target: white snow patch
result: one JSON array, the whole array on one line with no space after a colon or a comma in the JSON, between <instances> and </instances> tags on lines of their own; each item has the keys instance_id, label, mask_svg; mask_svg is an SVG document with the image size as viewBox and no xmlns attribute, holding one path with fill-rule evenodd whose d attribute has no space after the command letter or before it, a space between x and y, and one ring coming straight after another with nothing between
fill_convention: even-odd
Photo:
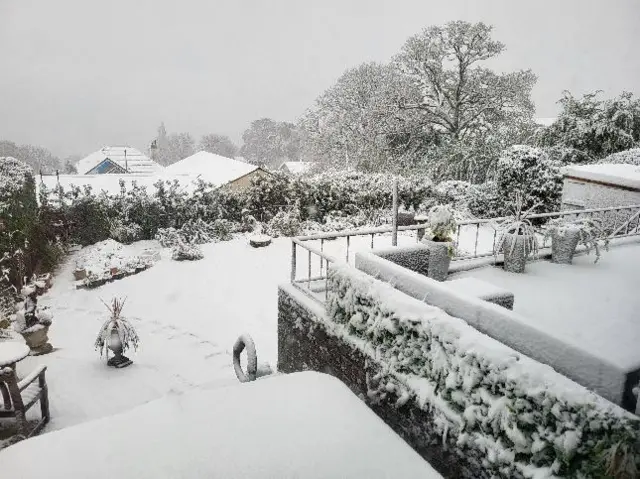
<instances>
[{"instance_id":1,"label":"white snow patch","mask_svg":"<svg viewBox=\"0 0 640 479\"><path fill-rule=\"evenodd\" d=\"M171 395L121 414L21 442L0 453L3 470L11 470L13 478L50 477L132 478L216 477L233 479L272 478L296 478L315 479L337 477L346 479L379 478L412 478L437 479L442 477L398 436L342 383L328 375L306 372L269 378L251 383L215 390ZM69 451L73 451L73 459L69 460Z\"/></svg>"}]
</instances>

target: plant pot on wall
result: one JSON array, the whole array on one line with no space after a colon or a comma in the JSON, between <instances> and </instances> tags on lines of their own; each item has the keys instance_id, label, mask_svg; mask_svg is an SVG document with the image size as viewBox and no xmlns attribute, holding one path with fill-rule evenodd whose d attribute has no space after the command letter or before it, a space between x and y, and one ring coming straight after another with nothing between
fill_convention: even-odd
<instances>
[{"instance_id":1,"label":"plant pot on wall","mask_svg":"<svg viewBox=\"0 0 640 479\"><path fill-rule=\"evenodd\" d=\"M580 239L580 229L566 229L563 231L555 231L551 234L552 242L551 246L552 250L552 262L563 264L571 264L578 244Z\"/></svg>"},{"instance_id":2,"label":"plant pot on wall","mask_svg":"<svg viewBox=\"0 0 640 479\"><path fill-rule=\"evenodd\" d=\"M451 252L453 249L453 243L449 242L440 242L424 239L420 242L429 248L429 255L427 272L427 276L438 281L443 281L447 278L451 259Z\"/></svg>"},{"instance_id":3,"label":"plant pot on wall","mask_svg":"<svg viewBox=\"0 0 640 479\"><path fill-rule=\"evenodd\" d=\"M504 257L504 270L509 272L520 273L524 273L526 263L532 249L531 245L535 241L535 237L528 235L508 233L504 233L502 252Z\"/></svg>"}]
</instances>

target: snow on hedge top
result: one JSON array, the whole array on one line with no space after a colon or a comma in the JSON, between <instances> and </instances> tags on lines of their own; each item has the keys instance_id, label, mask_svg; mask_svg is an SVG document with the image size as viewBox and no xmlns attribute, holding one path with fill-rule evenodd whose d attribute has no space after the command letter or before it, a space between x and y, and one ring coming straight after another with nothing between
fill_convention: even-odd
<instances>
[{"instance_id":1,"label":"snow on hedge top","mask_svg":"<svg viewBox=\"0 0 640 479\"><path fill-rule=\"evenodd\" d=\"M330 376L311 371L267 378L251 383L219 389L193 391L182 395L172 394L126 412L22 441L0 452L0 460L3 470L11 471L14 478L43 477L144 479L213 477L229 479L286 478L316 479L338 477L346 479L379 478L437 479L442 477L436 472L341 382ZM73 450L73 460L69 460L69 452Z\"/></svg>"},{"instance_id":2,"label":"snow on hedge top","mask_svg":"<svg viewBox=\"0 0 640 479\"><path fill-rule=\"evenodd\" d=\"M253 172L259 168L258 166L246 163L204 151L201 151L171 165L166 168L164 173L168 175L183 175L197 177L216 186L221 186Z\"/></svg>"},{"instance_id":3,"label":"snow on hedge top","mask_svg":"<svg viewBox=\"0 0 640 479\"><path fill-rule=\"evenodd\" d=\"M24 188L26 180L33 174L31 167L23 162L12 157L0 157L0 197L7 197L12 195Z\"/></svg>"},{"instance_id":4,"label":"snow on hedge top","mask_svg":"<svg viewBox=\"0 0 640 479\"><path fill-rule=\"evenodd\" d=\"M129 173L140 174L152 174L162 171L163 167L151 159L135 148L128 146L118 146L112 147L106 146L89 155L78 162L77 169L80 174L86 174L106 159L109 159L123 168L127 169Z\"/></svg>"},{"instance_id":5,"label":"snow on hedge top","mask_svg":"<svg viewBox=\"0 0 640 479\"><path fill-rule=\"evenodd\" d=\"M307 172L316 164L313 162L305 162L299 161L297 162L286 162L282 164L281 169L289 172L293 174L302 174Z\"/></svg>"},{"instance_id":6,"label":"snow on hedge top","mask_svg":"<svg viewBox=\"0 0 640 479\"><path fill-rule=\"evenodd\" d=\"M640 148L634 148L622 151L610 155L603 159L601 163L622 164L628 164L633 165L640 166Z\"/></svg>"},{"instance_id":7,"label":"snow on hedge top","mask_svg":"<svg viewBox=\"0 0 640 479\"><path fill-rule=\"evenodd\" d=\"M590 164L592 165L569 166L562 169L564 175L579 179L609 183L617 186L621 186L640 190L640 166L628 164Z\"/></svg>"}]
</instances>

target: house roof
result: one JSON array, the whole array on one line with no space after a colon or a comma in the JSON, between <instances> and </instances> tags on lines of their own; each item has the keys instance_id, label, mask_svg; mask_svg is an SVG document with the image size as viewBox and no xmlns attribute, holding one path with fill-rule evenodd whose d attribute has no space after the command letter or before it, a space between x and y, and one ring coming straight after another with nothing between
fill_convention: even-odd
<instances>
[{"instance_id":1,"label":"house roof","mask_svg":"<svg viewBox=\"0 0 640 479\"><path fill-rule=\"evenodd\" d=\"M279 169L283 170L287 170L293 174L300 174L308 172L315 164L315 162L308 162L299 161L295 162L284 162Z\"/></svg>"},{"instance_id":2,"label":"house roof","mask_svg":"<svg viewBox=\"0 0 640 479\"><path fill-rule=\"evenodd\" d=\"M220 186L232 182L261 168L257 166L204 151L201 151L169 166L165 168L165 174L175 176L185 176L198 177L204 181L209 182L216 186Z\"/></svg>"},{"instance_id":3,"label":"house roof","mask_svg":"<svg viewBox=\"0 0 640 479\"><path fill-rule=\"evenodd\" d=\"M158 172L164 168L152 160L135 148L127 146L106 146L79 161L77 165L77 169L80 174L87 174L107 158L122 167L127 169L129 173L140 174L150 174Z\"/></svg>"},{"instance_id":4,"label":"house roof","mask_svg":"<svg viewBox=\"0 0 640 479\"><path fill-rule=\"evenodd\" d=\"M564 176L582 180L600 183L632 189L636 190L640 190L640 166L625 164L592 164L588 165L574 165L563 168L562 172Z\"/></svg>"},{"instance_id":5,"label":"house roof","mask_svg":"<svg viewBox=\"0 0 640 479\"><path fill-rule=\"evenodd\" d=\"M545 126L549 126L557 120L557 118L555 117L549 117L547 118L535 118L534 120L538 125Z\"/></svg>"}]
</instances>

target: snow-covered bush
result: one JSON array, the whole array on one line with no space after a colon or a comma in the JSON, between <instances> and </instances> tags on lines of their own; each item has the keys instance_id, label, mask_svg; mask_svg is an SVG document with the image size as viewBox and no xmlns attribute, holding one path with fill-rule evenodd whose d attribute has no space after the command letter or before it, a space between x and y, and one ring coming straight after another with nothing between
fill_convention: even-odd
<instances>
[{"instance_id":1,"label":"snow-covered bush","mask_svg":"<svg viewBox=\"0 0 640 479\"><path fill-rule=\"evenodd\" d=\"M203 244L218 241L226 241L232 239L232 231L234 227L232 223L228 221L220 219L210 223L206 223L200 219L186 221L181 229L169 228L160 228L156 234L155 238L164 247L171 247L180 242L192 244Z\"/></svg>"},{"instance_id":2,"label":"snow-covered bush","mask_svg":"<svg viewBox=\"0 0 640 479\"><path fill-rule=\"evenodd\" d=\"M299 235L301 231L301 221L299 215L299 211L295 208L288 211L282 210L276 214L268 224L267 224L265 229L267 234L273 237L283 236L288 237Z\"/></svg>"},{"instance_id":3,"label":"snow-covered bush","mask_svg":"<svg viewBox=\"0 0 640 479\"><path fill-rule=\"evenodd\" d=\"M497 217L509 214L509 205L513 203L517 191L522 194L524 203L522 208L527 209L538 203L537 214L559 210L562 190L562 175L560 171L560 163L550 158L542 149L523 145L516 145L504 151L498 162L495 181L473 188L470 194L469 208L474 215L481 217Z\"/></svg>"},{"instance_id":4,"label":"snow-covered bush","mask_svg":"<svg viewBox=\"0 0 640 479\"><path fill-rule=\"evenodd\" d=\"M172 248L172 259L178 261L183 261L187 260L190 261L203 259L204 255L202 251L198 245L185 242L181 240L176 244Z\"/></svg>"},{"instance_id":5,"label":"snow-covered bush","mask_svg":"<svg viewBox=\"0 0 640 479\"><path fill-rule=\"evenodd\" d=\"M130 244L136 241L143 239L142 227L135 223L125 224L119 218L111 222L110 233L110 237L123 244Z\"/></svg>"},{"instance_id":6,"label":"snow-covered bush","mask_svg":"<svg viewBox=\"0 0 640 479\"><path fill-rule=\"evenodd\" d=\"M640 419L576 384L547 367L519 354L476 330L461 320L407 296L388 285L345 265L331 267L328 282L327 315L336 323L331 329L381 361L385 369L380 374L381 389L371 390L369 394L382 399L393 393L399 407L410 401L431 414L445 444L480 462L488 473L498 477L635 477L611 473L613 466L625 461L627 471L637 470L640 465Z\"/></svg>"},{"instance_id":7,"label":"snow-covered bush","mask_svg":"<svg viewBox=\"0 0 640 479\"><path fill-rule=\"evenodd\" d=\"M465 181L453 180L448 180L438 183L434 190L437 200L443 203L450 203L455 204L465 201L469 192L472 187L471 183Z\"/></svg>"},{"instance_id":8,"label":"snow-covered bush","mask_svg":"<svg viewBox=\"0 0 640 479\"><path fill-rule=\"evenodd\" d=\"M159 242L162 247L167 248L172 247L180 242L181 238L178 231L174 228L163 228L158 230L156 234L155 239Z\"/></svg>"},{"instance_id":9,"label":"snow-covered bush","mask_svg":"<svg viewBox=\"0 0 640 479\"><path fill-rule=\"evenodd\" d=\"M425 238L438 242L452 242L457 229L457 222L456 222L453 209L447 205L437 205L430 210L427 216L428 227L425 232Z\"/></svg>"},{"instance_id":10,"label":"snow-covered bush","mask_svg":"<svg viewBox=\"0 0 640 479\"><path fill-rule=\"evenodd\" d=\"M640 166L640 148L633 148L612 154L606 157L600 161L601 163L622 164L628 164L638 166Z\"/></svg>"}]
</instances>

